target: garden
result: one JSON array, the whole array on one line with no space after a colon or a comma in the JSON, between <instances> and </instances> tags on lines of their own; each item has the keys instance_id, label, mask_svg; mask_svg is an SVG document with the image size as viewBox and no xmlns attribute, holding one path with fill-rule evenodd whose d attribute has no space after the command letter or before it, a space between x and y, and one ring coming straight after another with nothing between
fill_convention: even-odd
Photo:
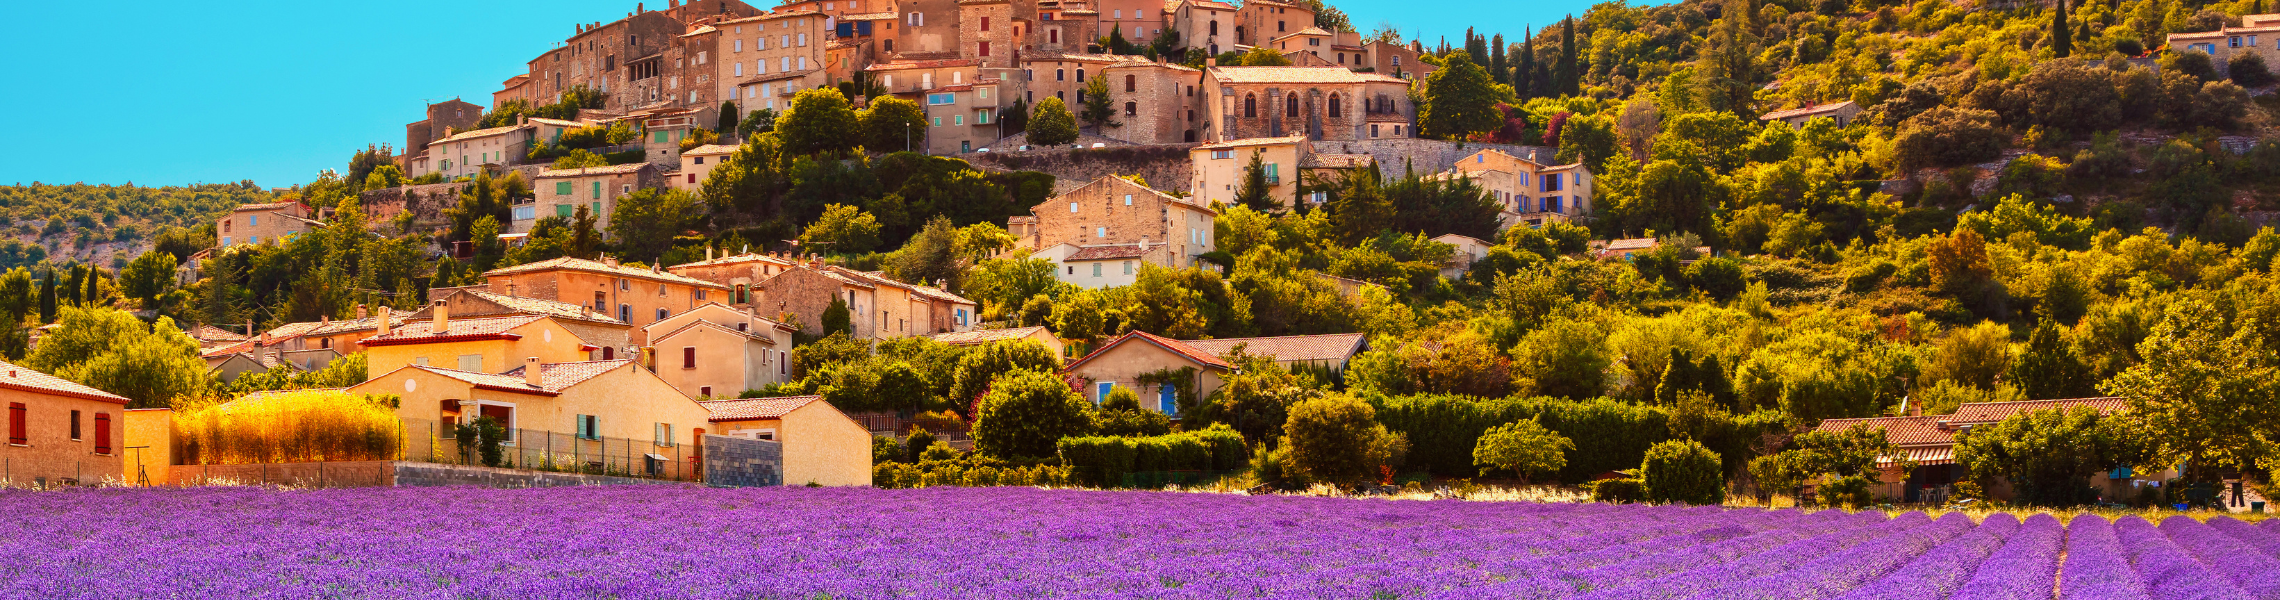
<instances>
[{"instance_id":1,"label":"garden","mask_svg":"<svg viewBox=\"0 0 2280 600\"><path fill-rule=\"evenodd\" d=\"M257 488L111 489L0 493L0 509L15 527L0 545L0 596L36 598L232 597L521 598L1664 598L2270 598L2280 594L2280 521L2040 515L1810 511L1630 504L1425 501L1219 494L948 487L910 490L626 486L513 490L467 488L290 490Z\"/></svg>"}]
</instances>

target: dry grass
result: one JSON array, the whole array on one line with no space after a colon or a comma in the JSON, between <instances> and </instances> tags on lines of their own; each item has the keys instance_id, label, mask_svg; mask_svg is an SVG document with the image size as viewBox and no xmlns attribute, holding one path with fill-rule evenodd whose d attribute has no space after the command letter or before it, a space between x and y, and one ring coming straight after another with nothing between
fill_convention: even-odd
<instances>
[{"instance_id":1,"label":"dry grass","mask_svg":"<svg viewBox=\"0 0 2280 600\"><path fill-rule=\"evenodd\" d=\"M251 395L234 401L190 410L177 417L175 424L187 464L220 465L301 462L382 460L396 458L399 445L399 424L393 407L369 397L336 391L296 391Z\"/></svg>"}]
</instances>

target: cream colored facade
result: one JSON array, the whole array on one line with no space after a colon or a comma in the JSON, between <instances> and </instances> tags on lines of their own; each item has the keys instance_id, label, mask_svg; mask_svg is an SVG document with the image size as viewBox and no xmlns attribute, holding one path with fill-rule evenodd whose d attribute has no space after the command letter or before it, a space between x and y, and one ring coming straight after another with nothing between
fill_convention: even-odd
<instances>
[{"instance_id":1,"label":"cream colored facade","mask_svg":"<svg viewBox=\"0 0 2280 600\"><path fill-rule=\"evenodd\" d=\"M308 207L297 202L272 203L240 205L216 222L217 248L225 248L235 245L269 242L282 243L310 230L312 222L309 218Z\"/></svg>"},{"instance_id":2,"label":"cream colored facade","mask_svg":"<svg viewBox=\"0 0 2280 600\"><path fill-rule=\"evenodd\" d=\"M651 340L654 372L684 394L698 398L731 398L744 391L790 381L789 361L794 329L788 325L752 314L749 307L735 308L714 302L645 327Z\"/></svg>"},{"instance_id":3,"label":"cream colored facade","mask_svg":"<svg viewBox=\"0 0 2280 600\"><path fill-rule=\"evenodd\" d=\"M359 394L392 394L401 397L398 417L450 424L482 415L501 419L510 429L531 429L570 433L583 432L580 416L593 416L591 431L599 437L649 440L653 447L666 448L695 441L707 430L710 412L631 360L542 364L540 380L534 384L522 370L504 376L431 367L409 366L386 372L347 391Z\"/></svg>"},{"instance_id":4,"label":"cream colored facade","mask_svg":"<svg viewBox=\"0 0 2280 600\"><path fill-rule=\"evenodd\" d=\"M1213 56L1233 50L1236 43L1235 32L1237 25L1237 7L1232 4L1210 0L1182 0L1168 9L1167 19L1182 35L1182 44L1187 48L1203 49Z\"/></svg>"},{"instance_id":5,"label":"cream colored facade","mask_svg":"<svg viewBox=\"0 0 2280 600\"><path fill-rule=\"evenodd\" d=\"M715 401L702 404L713 411L711 427L724 435L777 441L783 445L783 484L790 486L816 485L831 486L871 486L871 433L830 404L815 397L783 398ZM784 410L741 411L728 408L758 404L792 404L797 406Z\"/></svg>"},{"instance_id":6,"label":"cream colored facade","mask_svg":"<svg viewBox=\"0 0 2280 600\"><path fill-rule=\"evenodd\" d=\"M1065 244L1077 248L1113 245L1145 245L1151 247L1169 247L1166 266L1183 267L1194 265L1194 257L1216 250L1215 219L1218 213L1193 197L1177 198L1119 177L1102 177L1067 193L1060 194L1033 208L1034 217L1009 219L1009 231L1016 231L1018 248L1042 250Z\"/></svg>"},{"instance_id":7,"label":"cream colored facade","mask_svg":"<svg viewBox=\"0 0 2280 600\"><path fill-rule=\"evenodd\" d=\"M629 164L573 169L543 169L532 181L536 201L532 219L553 216L573 219L577 207L586 206L595 217L597 230L606 230L612 221L616 201L638 190L654 186L659 173L655 165L643 162Z\"/></svg>"},{"instance_id":8,"label":"cream colored facade","mask_svg":"<svg viewBox=\"0 0 2280 600\"><path fill-rule=\"evenodd\" d=\"M567 257L492 270L484 274L491 293L523 296L573 304L583 304L635 327L651 324L713 301L728 301L729 287L662 271L622 266L613 258L595 261ZM631 341L635 345L646 345L646 339L637 328Z\"/></svg>"},{"instance_id":9,"label":"cream colored facade","mask_svg":"<svg viewBox=\"0 0 2280 600\"><path fill-rule=\"evenodd\" d=\"M428 148L429 160L424 163L430 170L410 173L414 178L435 172L448 180L475 175L489 168L495 169L525 162L534 129L525 123L487 129L455 133L431 143Z\"/></svg>"},{"instance_id":10,"label":"cream colored facade","mask_svg":"<svg viewBox=\"0 0 2280 600\"><path fill-rule=\"evenodd\" d=\"M760 109L785 110L791 97L799 91L825 85L829 81L824 70L827 44L831 37L832 17L804 7L747 18L726 21L713 25L720 30L717 73L722 97L735 102L745 115Z\"/></svg>"},{"instance_id":11,"label":"cream colored facade","mask_svg":"<svg viewBox=\"0 0 2280 600\"><path fill-rule=\"evenodd\" d=\"M670 181L671 187L701 195L703 185L712 170L728 159L737 150L737 146L710 144L695 148L680 154L680 170Z\"/></svg>"},{"instance_id":12,"label":"cream colored facade","mask_svg":"<svg viewBox=\"0 0 2280 600\"><path fill-rule=\"evenodd\" d=\"M1497 150L1483 150L1459 160L1454 166L1450 174L1471 178L1493 195L1502 207L1504 226L1527 224L1539 226L1547 219L1563 221L1591 214L1595 180L1589 169L1579 163L1567 165L1545 165Z\"/></svg>"},{"instance_id":13,"label":"cream colored facade","mask_svg":"<svg viewBox=\"0 0 2280 600\"><path fill-rule=\"evenodd\" d=\"M1200 145L1191 150L1191 171L1195 179L1190 191L1190 200L1202 203L1217 203L1232 204L1240 191L1251 156L1255 153L1260 154L1265 168L1271 195L1283 206L1290 207L1296 198L1301 160L1311 151L1311 146L1303 135L1277 138L1256 138Z\"/></svg>"},{"instance_id":14,"label":"cream colored facade","mask_svg":"<svg viewBox=\"0 0 2280 600\"><path fill-rule=\"evenodd\" d=\"M1113 390L1120 387L1133 390L1144 407L1160 407L1166 394L1162 385L1142 383L1139 379L1141 375L1168 369L1195 368L1195 378L1184 384L1196 386L1196 398L1207 398L1223 384L1222 374L1229 370L1227 363L1177 341L1141 332L1133 332L1104 343L1100 349L1066 367L1063 373L1081 381L1081 395L1096 405Z\"/></svg>"},{"instance_id":15,"label":"cream colored facade","mask_svg":"<svg viewBox=\"0 0 2280 600\"><path fill-rule=\"evenodd\" d=\"M93 484L120 479L123 473L122 457L128 448L123 434L128 399L18 365L0 362L0 409L0 425L6 426L4 444L0 444L0 482L12 488L40 485Z\"/></svg>"},{"instance_id":16,"label":"cream colored facade","mask_svg":"<svg viewBox=\"0 0 2280 600\"><path fill-rule=\"evenodd\" d=\"M969 153L1000 139L997 112L1002 101L1001 80L985 79L964 84L939 87L927 91L922 103L929 125L926 131L919 131L912 142L933 155L945 155ZM873 151L893 151L897 148L880 148Z\"/></svg>"},{"instance_id":17,"label":"cream colored facade","mask_svg":"<svg viewBox=\"0 0 2280 600\"><path fill-rule=\"evenodd\" d=\"M408 366L428 366L483 373L501 373L522 365L524 358L536 356L543 362L577 362L588 360L590 347L574 333L548 317L534 316L479 317L452 319L446 318L414 321L359 342L366 349L369 373L384 373Z\"/></svg>"}]
</instances>

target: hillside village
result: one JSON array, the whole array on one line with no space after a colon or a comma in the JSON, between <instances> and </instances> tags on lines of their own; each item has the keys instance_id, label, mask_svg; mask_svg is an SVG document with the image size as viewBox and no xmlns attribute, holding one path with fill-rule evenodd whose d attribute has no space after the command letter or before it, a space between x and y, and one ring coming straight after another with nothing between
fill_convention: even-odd
<instances>
[{"instance_id":1,"label":"hillside village","mask_svg":"<svg viewBox=\"0 0 2280 600\"><path fill-rule=\"evenodd\" d=\"M488 100L420 105L399 146L373 144L307 184L262 190L245 183L193 225L168 226L135 258L25 256L0 275L0 343L11 406L7 480L40 482L551 485L657 479L726 485L1171 487L1355 493L1552 482L1605 502L2092 505L2247 510L2269 479L2280 337L2265 329L2280 301L2270 184L2280 181L2280 146L2267 143L2276 103L2260 4L2141 0L2083 3L1614 2L1517 36L1479 31L1429 45L1387 25L1367 34L1321 1L805 0L764 8L733 0L671 1L570 30L510 71ZM93 214L50 221L38 239L135 242ZM89 186L17 186L28 206L114 193Z\"/></svg>"}]
</instances>

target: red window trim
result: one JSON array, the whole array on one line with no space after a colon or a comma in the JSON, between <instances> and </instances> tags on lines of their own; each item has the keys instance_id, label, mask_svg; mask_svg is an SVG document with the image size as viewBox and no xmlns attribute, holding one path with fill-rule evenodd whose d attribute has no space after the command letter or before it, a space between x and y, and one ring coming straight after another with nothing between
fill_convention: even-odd
<instances>
[{"instance_id":1,"label":"red window trim","mask_svg":"<svg viewBox=\"0 0 2280 600\"><path fill-rule=\"evenodd\" d=\"M26 418L27 408L24 403L9 403L9 443L13 445L28 445L28 439Z\"/></svg>"},{"instance_id":2,"label":"red window trim","mask_svg":"<svg viewBox=\"0 0 2280 600\"><path fill-rule=\"evenodd\" d=\"M696 368L696 349L693 347L684 347L682 353L684 369L692 369Z\"/></svg>"},{"instance_id":3,"label":"red window trim","mask_svg":"<svg viewBox=\"0 0 2280 600\"><path fill-rule=\"evenodd\" d=\"M111 418L109 414L100 412L95 415L94 423L95 427L95 453L101 455L108 455L112 454Z\"/></svg>"}]
</instances>

